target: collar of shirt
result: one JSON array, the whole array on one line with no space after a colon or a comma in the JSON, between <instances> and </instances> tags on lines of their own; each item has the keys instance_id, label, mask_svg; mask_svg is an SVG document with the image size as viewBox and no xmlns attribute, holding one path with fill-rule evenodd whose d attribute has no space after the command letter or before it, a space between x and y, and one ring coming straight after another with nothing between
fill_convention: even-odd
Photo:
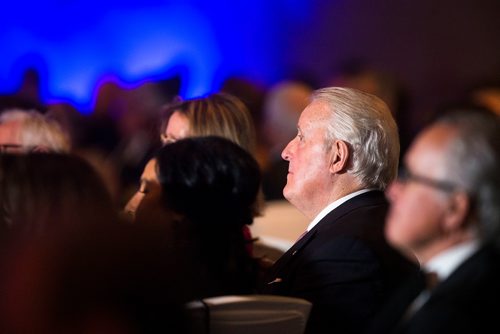
<instances>
[{"instance_id":1,"label":"collar of shirt","mask_svg":"<svg viewBox=\"0 0 500 334\"><path fill-rule=\"evenodd\" d=\"M422 266L425 271L434 272L438 275L439 281L443 281L461 264L475 252L479 247L479 240L472 240L460 244L451 248L447 249L431 259Z\"/></svg>"},{"instance_id":2,"label":"collar of shirt","mask_svg":"<svg viewBox=\"0 0 500 334\"><path fill-rule=\"evenodd\" d=\"M376 189L364 189L357 191L340 198L331 203L324 208L313 220L307 227L307 231L309 231L322 219L329 213L342 204L352 198L367 192L375 190Z\"/></svg>"}]
</instances>

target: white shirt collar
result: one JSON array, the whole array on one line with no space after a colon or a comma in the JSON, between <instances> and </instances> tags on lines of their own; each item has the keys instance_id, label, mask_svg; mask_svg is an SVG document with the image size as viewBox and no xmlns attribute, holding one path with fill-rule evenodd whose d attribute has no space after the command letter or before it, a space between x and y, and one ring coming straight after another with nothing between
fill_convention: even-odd
<instances>
[{"instance_id":1,"label":"white shirt collar","mask_svg":"<svg viewBox=\"0 0 500 334\"><path fill-rule=\"evenodd\" d=\"M342 204L352 198L367 192L375 190L376 189L364 189L357 191L340 198L331 203L324 208L313 220L307 227L307 231L309 231L322 219L329 213Z\"/></svg>"},{"instance_id":2,"label":"white shirt collar","mask_svg":"<svg viewBox=\"0 0 500 334\"><path fill-rule=\"evenodd\" d=\"M473 241L468 241L448 249L442 252L428 261L428 262L423 265L424 270L434 272L438 275L439 281L445 280L453 271L476 251L479 247L479 240L471 240Z\"/></svg>"}]
</instances>

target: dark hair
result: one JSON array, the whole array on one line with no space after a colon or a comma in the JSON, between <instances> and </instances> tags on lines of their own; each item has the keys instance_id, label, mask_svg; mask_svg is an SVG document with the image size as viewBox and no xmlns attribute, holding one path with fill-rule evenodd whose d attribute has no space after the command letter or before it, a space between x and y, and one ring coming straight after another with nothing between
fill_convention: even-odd
<instances>
[{"instance_id":1,"label":"dark hair","mask_svg":"<svg viewBox=\"0 0 500 334\"><path fill-rule=\"evenodd\" d=\"M250 224L255 216L257 197L261 180L260 170L258 164L251 154L238 145L225 138L213 136L187 138L165 146L160 149L156 157L158 178L162 188L162 195L165 206L175 212L191 219L198 220L210 217L218 217L218 222L226 222L230 220L233 225L235 217L241 225Z\"/></svg>"},{"instance_id":2,"label":"dark hair","mask_svg":"<svg viewBox=\"0 0 500 334\"><path fill-rule=\"evenodd\" d=\"M14 155L4 154L0 156L0 225L2 229L14 230L32 233L43 233L49 229L75 225L82 223L107 221L115 212L112 199L101 178L88 162L79 157L67 154L45 153L35 153L24 155Z\"/></svg>"},{"instance_id":3,"label":"dark hair","mask_svg":"<svg viewBox=\"0 0 500 334\"><path fill-rule=\"evenodd\" d=\"M161 200L165 208L179 216L173 223L178 242L184 243L183 254L190 254L192 277L197 277L198 283L192 288L199 297L231 294L252 293L256 282L256 264L247 251L247 241L243 233L245 224L251 224L255 215L255 206L257 202L261 176L258 164L251 154L230 140L214 136L187 138L165 146L157 154L157 174L161 187Z\"/></svg>"}]
</instances>

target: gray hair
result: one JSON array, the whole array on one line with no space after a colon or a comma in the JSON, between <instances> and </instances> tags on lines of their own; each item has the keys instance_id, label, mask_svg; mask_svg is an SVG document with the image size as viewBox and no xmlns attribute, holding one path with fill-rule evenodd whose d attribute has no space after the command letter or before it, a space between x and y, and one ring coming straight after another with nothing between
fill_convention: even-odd
<instances>
[{"instance_id":1,"label":"gray hair","mask_svg":"<svg viewBox=\"0 0 500 334\"><path fill-rule=\"evenodd\" d=\"M500 240L500 119L497 115L485 111L473 110L459 110L448 113L436 120L435 124L449 126L457 131L457 135L447 149L445 160L448 179L468 193L472 200L473 217L477 219L479 231L485 241L496 239Z\"/></svg>"},{"instance_id":2,"label":"gray hair","mask_svg":"<svg viewBox=\"0 0 500 334\"><path fill-rule=\"evenodd\" d=\"M355 89L335 87L318 89L313 93L312 100L326 102L330 114L325 141L326 148L330 149L335 139L341 140L347 143L352 151L350 164L347 171L356 177L364 187L375 188L384 190L396 176L399 162L400 145L397 125L387 105L378 97Z\"/></svg>"},{"instance_id":3,"label":"gray hair","mask_svg":"<svg viewBox=\"0 0 500 334\"><path fill-rule=\"evenodd\" d=\"M27 147L40 147L53 152L66 153L70 151L70 141L68 136L59 124L54 120L49 118L35 110L10 109L3 112L0 116L0 123L19 122L22 124L18 139L22 146Z\"/></svg>"}]
</instances>

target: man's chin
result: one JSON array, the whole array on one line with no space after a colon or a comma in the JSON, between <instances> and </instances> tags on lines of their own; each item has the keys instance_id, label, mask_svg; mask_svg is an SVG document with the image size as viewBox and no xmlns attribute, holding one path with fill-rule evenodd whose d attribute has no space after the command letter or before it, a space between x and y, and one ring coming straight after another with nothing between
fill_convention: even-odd
<instances>
[{"instance_id":1,"label":"man's chin","mask_svg":"<svg viewBox=\"0 0 500 334\"><path fill-rule=\"evenodd\" d=\"M283 193L284 198L289 201L291 202L293 197L291 193L291 191L288 186L289 185L285 185L285 186L282 193Z\"/></svg>"}]
</instances>

